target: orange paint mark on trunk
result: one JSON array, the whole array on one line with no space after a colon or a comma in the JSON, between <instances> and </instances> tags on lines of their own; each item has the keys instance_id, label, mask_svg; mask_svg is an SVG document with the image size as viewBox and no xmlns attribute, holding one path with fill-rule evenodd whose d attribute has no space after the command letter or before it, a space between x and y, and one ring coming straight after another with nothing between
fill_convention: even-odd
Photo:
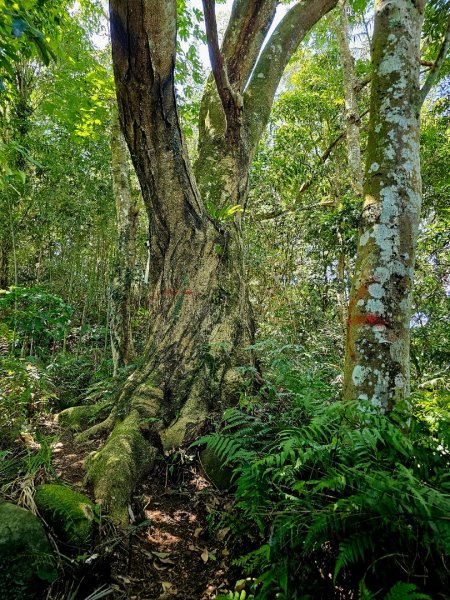
<instances>
[{"instance_id":1,"label":"orange paint mark on trunk","mask_svg":"<svg viewBox=\"0 0 450 600\"><path fill-rule=\"evenodd\" d=\"M346 326L346 334L347 352L353 362L356 358L355 341L350 334L353 327L364 326L374 326L376 325L385 326L385 321L381 316L373 314L358 314L357 307L358 301L366 298L368 294L368 286L376 281L375 279L371 278L360 286L356 293L352 296L349 302L347 323Z\"/></svg>"}]
</instances>

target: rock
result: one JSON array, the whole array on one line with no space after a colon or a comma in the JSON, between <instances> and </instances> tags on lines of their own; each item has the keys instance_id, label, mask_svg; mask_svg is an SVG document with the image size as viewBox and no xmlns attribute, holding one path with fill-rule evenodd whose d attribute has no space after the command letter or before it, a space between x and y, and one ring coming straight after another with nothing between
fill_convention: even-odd
<instances>
[{"instance_id":1,"label":"rock","mask_svg":"<svg viewBox=\"0 0 450 600\"><path fill-rule=\"evenodd\" d=\"M41 522L34 514L13 504L0 500L0 597L10 600L16 600L35 597L41 592L45 584L54 581L57 577L52 549Z\"/></svg>"},{"instance_id":2,"label":"rock","mask_svg":"<svg viewBox=\"0 0 450 600\"><path fill-rule=\"evenodd\" d=\"M208 447L201 451L200 456L201 463L206 475L217 488L222 491L229 489L232 485L232 481L233 469L229 466L222 467L222 460Z\"/></svg>"},{"instance_id":3,"label":"rock","mask_svg":"<svg viewBox=\"0 0 450 600\"><path fill-rule=\"evenodd\" d=\"M36 505L44 518L52 527L62 542L75 549L85 549L90 545L95 525L95 505L88 497L64 485L52 484L44 484L37 488L35 496Z\"/></svg>"}]
</instances>

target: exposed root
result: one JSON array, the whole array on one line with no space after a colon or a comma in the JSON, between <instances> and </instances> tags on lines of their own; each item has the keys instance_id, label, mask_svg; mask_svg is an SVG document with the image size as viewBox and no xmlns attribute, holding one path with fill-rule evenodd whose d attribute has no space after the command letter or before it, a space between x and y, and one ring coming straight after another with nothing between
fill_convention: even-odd
<instances>
[{"instance_id":1,"label":"exposed root","mask_svg":"<svg viewBox=\"0 0 450 600\"><path fill-rule=\"evenodd\" d=\"M93 484L95 499L103 504L117 525L126 526L128 522L128 506L131 496L136 484L152 467L158 451L143 437L140 427L141 419L138 410L132 410L123 421L116 425L102 449L88 458L87 465L87 481Z\"/></svg>"},{"instance_id":2,"label":"exposed root","mask_svg":"<svg viewBox=\"0 0 450 600\"><path fill-rule=\"evenodd\" d=\"M97 422L105 417L111 406L109 402L104 402L91 405L82 405L69 408L62 411L55 417L56 422L62 427L74 432L84 429L93 423Z\"/></svg>"},{"instance_id":3,"label":"exposed root","mask_svg":"<svg viewBox=\"0 0 450 600\"><path fill-rule=\"evenodd\" d=\"M153 466L161 439L164 449L177 448L190 439L194 439L208 414L206 402L194 390L175 421L165 429L163 425L163 392L146 381L130 388L130 396L123 391L119 400L107 418L76 436L76 442L83 442L101 432L111 432L105 444L100 450L89 457L86 464L87 470L86 481L92 484L96 500L102 503L115 522L120 526L126 526L128 522L128 507L131 496L138 482ZM83 415L82 410L62 417L62 424L74 421L76 416ZM90 423L95 407L76 407L89 409ZM76 421L77 430L80 428L83 418ZM101 409L97 406L97 413L101 414Z\"/></svg>"},{"instance_id":4,"label":"exposed root","mask_svg":"<svg viewBox=\"0 0 450 600\"><path fill-rule=\"evenodd\" d=\"M75 436L75 441L78 443L83 443L94 437L100 433L110 432L113 427L115 422L114 418L111 413L107 418L100 422L94 425L82 432Z\"/></svg>"},{"instance_id":5,"label":"exposed root","mask_svg":"<svg viewBox=\"0 0 450 600\"><path fill-rule=\"evenodd\" d=\"M204 423L208 415L206 403L192 395L184 405L177 419L165 429L159 433L164 449L169 450L179 447L190 439L193 440L197 433Z\"/></svg>"}]
</instances>

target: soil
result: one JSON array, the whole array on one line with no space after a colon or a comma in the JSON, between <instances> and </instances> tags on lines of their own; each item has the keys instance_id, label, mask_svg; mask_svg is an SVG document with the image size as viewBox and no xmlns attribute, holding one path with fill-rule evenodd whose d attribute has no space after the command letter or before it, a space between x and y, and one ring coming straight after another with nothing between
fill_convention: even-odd
<instances>
[{"instance_id":1,"label":"soil","mask_svg":"<svg viewBox=\"0 0 450 600\"><path fill-rule=\"evenodd\" d=\"M47 598L60 598L62 588L78 589L75 598L83 600L99 588L111 590L107 598L146 600L207 600L227 591L233 579L230 567L232 550L227 547L229 529L218 522L218 514L232 509L232 498L217 490L205 477L195 456L181 451L161 459L151 474L140 483L129 507L130 525L126 531L118 531L107 518L101 520L100 531L92 552L81 559L81 566L69 569L64 582L56 582ZM53 466L58 477L64 482L92 497L91 491L83 485L85 458L103 443L103 439L98 438L83 444L76 444L72 436L58 431L59 441L53 447ZM72 577L71 588L66 581Z\"/></svg>"}]
</instances>

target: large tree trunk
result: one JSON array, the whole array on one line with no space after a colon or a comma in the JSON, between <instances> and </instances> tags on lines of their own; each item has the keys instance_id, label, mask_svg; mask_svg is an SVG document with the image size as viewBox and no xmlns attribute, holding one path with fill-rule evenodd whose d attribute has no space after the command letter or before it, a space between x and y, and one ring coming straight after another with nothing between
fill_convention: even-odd
<instances>
[{"instance_id":1,"label":"large tree trunk","mask_svg":"<svg viewBox=\"0 0 450 600\"><path fill-rule=\"evenodd\" d=\"M164 401L152 417L161 419L162 435L164 446L175 447L183 443L190 430L201 425L208 413L217 403L233 396L235 377L232 367L249 358L238 355L253 339L253 329L243 271L240 246L235 233L237 228L221 226L209 217L199 193L189 162L178 118L174 86L174 67L176 40L176 6L173 1L157 7L154 2L113 3L111 22L113 54L119 108L124 132L141 186L150 224L150 330L146 364L125 386L119 404L136 401L155 387L162 391ZM128 38L122 35L122 27L129 32Z\"/></svg>"},{"instance_id":2,"label":"large tree trunk","mask_svg":"<svg viewBox=\"0 0 450 600\"><path fill-rule=\"evenodd\" d=\"M262 43L275 15L277 0L236 0L221 50L218 46L213 1L204 0L205 14L213 74L208 82L202 104L200 123L199 157L194 173L191 169L178 117L174 81L176 41L176 0L110 0L111 30L114 71L121 124L140 184L149 219L150 239L150 332L144 365L127 380L111 415L100 428L116 425L104 448L90 460L89 475L98 498L104 500L118 521L126 520L126 505L135 481L151 463L154 443L171 449L195 437L211 410L222 408L236 399L241 378L233 367L252 362L251 354L244 350L254 339L254 325L247 293L239 212L233 216L228 208L237 204L244 207L247 199L248 171L258 141L265 127L279 80L290 57L312 25L335 5L336 0L307 0L290 9L261 53Z\"/></svg>"},{"instance_id":3,"label":"large tree trunk","mask_svg":"<svg viewBox=\"0 0 450 600\"><path fill-rule=\"evenodd\" d=\"M136 240L139 210L138 203L138 196L131 191L129 154L127 146L121 130L117 111L114 111L111 135L111 164L113 189L116 205L117 227L118 232L117 248L111 294L111 316L110 321L111 341L114 375L115 377L119 368L128 365L133 355L133 342L131 324L132 285L136 261Z\"/></svg>"},{"instance_id":4,"label":"large tree trunk","mask_svg":"<svg viewBox=\"0 0 450 600\"><path fill-rule=\"evenodd\" d=\"M410 385L409 358L410 333L409 327L415 253L421 201L421 181L419 155L419 118L421 101L419 88L420 42L424 0L376 0L372 54L373 74L371 97L370 122L361 228L349 308L344 387L344 396L346 400L368 401L376 410L390 411L397 402L408 399Z\"/></svg>"}]
</instances>

